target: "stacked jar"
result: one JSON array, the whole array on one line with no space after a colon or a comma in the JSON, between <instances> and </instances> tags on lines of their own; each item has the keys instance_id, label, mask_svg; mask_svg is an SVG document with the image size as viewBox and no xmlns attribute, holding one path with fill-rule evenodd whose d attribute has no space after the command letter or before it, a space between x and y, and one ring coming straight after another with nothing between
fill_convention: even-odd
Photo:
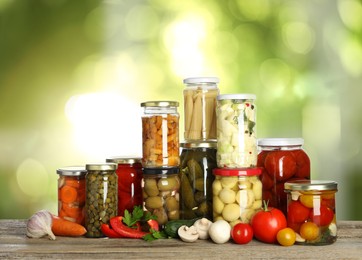
<instances>
[{"instance_id":1,"label":"stacked jar","mask_svg":"<svg viewBox=\"0 0 362 260\"><path fill-rule=\"evenodd\" d=\"M218 168L214 170L215 180L213 184L213 220L224 219L232 226L238 223L249 223L252 217L262 207L262 184L259 178L261 172L261 168L256 167L257 161L256 117L255 94L229 94L225 95L218 95L217 100L216 114L217 120L217 164Z\"/></svg>"},{"instance_id":2,"label":"stacked jar","mask_svg":"<svg viewBox=\"0 0 362 260\"><path fill-rule=\"evenodd\" d=\"M170 220L174 220L179 219L179 191L180 187L179 170L180 163L179 146L179 114L177 110L178 102L172 101L150 101L141 103L141 105L144 109L142 117L142 154L143 178L142 183L143 205L145 211L157 216L157 220L160 225L164 225Z\"/></svg>"},{"instance_id":3,"label":"stacked jar","mask_svg":"<svg viewBox=\"0 0 362 260\"><path fill-rule=\"evenodd\" d=\"M212 221L212 185L214 178L212 171L216 166L216 98L219 93L218 85L219 79L215 77L196 77L194 78L186 78L183 82L185 86L183 93L184 101L184 142L181 143L181 166L180 172L181 184L180 197L181 219L192 219L198 217L205 217Z\"/></svg>"}]
</instances>

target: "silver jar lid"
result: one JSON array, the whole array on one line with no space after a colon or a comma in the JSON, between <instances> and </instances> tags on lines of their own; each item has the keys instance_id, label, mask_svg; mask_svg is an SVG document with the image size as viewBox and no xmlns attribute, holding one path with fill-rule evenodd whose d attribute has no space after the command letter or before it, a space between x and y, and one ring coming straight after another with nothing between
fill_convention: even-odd
<instances>
[{"instance_id":1,"label":"silver jar lid","mask_svg":"<svg viewBox=\"0 0 362 260\"><path fill-rule=\"evenodd\" d=\"M141 107L178 107L179 105L180 104L176 101L150 101L146 102L142 102L141 104Z\"/></svg>"},{"instance_id":2,"label":"silver jar lid","mask_svg":"<svg viewBox=\"0 0 362 260\"><path fill-rule=\"evenodd\" d=\"M257 142L259 146L300 146L304 144L304 139L302 138L261 138L263 139L258 139Z\"/></svg>"},{"instance_id":3,"label":"silver jar lid","mask_svg":"<svg viewBox=\"0 0 362 260\"><path fill-rule=\"evenodd\" d=\"M205 141L185 141L180 143L180 147L183 148L217 148L217 140L215 139L211 140Z\"/></svg>"},{"instance_id":4,"label":"silver jar lid","mask_svg":"<svg viewBox=\"0 0 362 260\"><path fill-rule=\"evenodd\" d=\"M56 170L57 174L64 176L81 176L86 174L87 172L87 171L84 166L66 166L68 167L63 167Z\"/></svg>"},{"instance_id":5,"label":"silver jar lid","mask_svg":"<svg viewBox=\"0 0 362 260\"><path fill-rule=\"evenodd\" d=\"M337 190L337 182L333 181L325 180L294 180L296 181L287 182L283 185L285 190L296 191L304 190L305 191L314 191L333 190Z\"/></svg>"},{"instance_id":6,"label":"silver jar lid","mask_svg":"<svg viewBox=\"0 0 362 260\"><path fill-rule=\"evenodd\" d=\"M217 100L254 100L256 99L256 95L254 94L222 94L217 96Z\"/></svg>"},{"instance_id":7,"label":"silver jar lid","mask_svg":"<svg viewBox=\"0 0 362 260\"><path fill-rule=\"evenodd\" d=\"M113 157L108 157L106 160L107 163L125 164L133 164L140 163L142 162L142 158L134 157L136 158L128 157L115 156Z\"/></svg>"},{"instance_id":8,"label":"silver jar lid","mask_svg":"<svg viewBox=\"0 0 362 260\"><path fill-rule=\"evenodd\" d=\"M103 171L116 170L117 168L117 164L115 163L88 163L90 164L86 164L86 170L91 171Z\"/></svg>"},{"instance_id":9,"label":"silver jar lid","mask_svg":"<svg viewBox=\"0 0 362 260\"><path fill-rule=\"evenodd\" d=\"M183 83L186 84L205 84L209 83L214 84L219 83L219 78L217 77L191 77L183 80Z\"/></svg>"}]
</instances>

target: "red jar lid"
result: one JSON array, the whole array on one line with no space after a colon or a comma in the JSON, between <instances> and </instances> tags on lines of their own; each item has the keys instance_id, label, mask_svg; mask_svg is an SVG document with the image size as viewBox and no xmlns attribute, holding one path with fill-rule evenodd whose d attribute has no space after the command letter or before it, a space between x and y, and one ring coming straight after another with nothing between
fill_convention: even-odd
<instances>
[{"instance_id":1,"label":"red jar lid","mask_svg":"<svg viewBox=\"0 0 362 260\"><path fill-rule=\"evenodd\" d=\"M259 176L262 172L262 168L258 167L254 167L252 168L237 168L233 169L225 168L217 168L213 169L213 173L214 175L223 176Z\"/></svg>"}]
</instances>

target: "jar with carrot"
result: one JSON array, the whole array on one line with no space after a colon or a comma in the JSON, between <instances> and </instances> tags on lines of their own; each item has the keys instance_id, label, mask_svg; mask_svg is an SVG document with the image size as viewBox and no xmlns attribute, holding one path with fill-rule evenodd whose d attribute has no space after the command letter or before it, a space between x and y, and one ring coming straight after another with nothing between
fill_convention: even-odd
<instances>
[{"instance_id":1,"label":"jar with carrot","mask_svg":"<svg viewBox=\"0 0 362 260\"><path fill-rule=\"evenodd\" d=\"M117 164L113 163L93 163L91 164L86 164L86 168L87 172L86 177L86 207L85 226L87 230L86 237L96 238L104 236L101 230L101 224L109 224L109 220L113 217L117 216L118 212L118 178L116 172Z\"/></svg>"},{"instance_id":2,"label":"jar with carrot","mask_svg":"<svg viewBox=\"0 0 362 260\"><path fill-rule=\"evenodd\" d=\"M179 149L179 114L177 110L179 103L174 101L150 101L141 103L141 107L145 108L142 117L142 163L143 167L148 168L170 167L179 166L180 162Z\"/></svg>"},{"instance_id":3,"label":"jar with carrot","mask_svg":"<svg viewBox=\"0 0 362 260\"><path fill-rule=\"evenodd\" d=\"M58 216L69 221L75 222L79 224L84 225L85 217L85 201L86 197L85 190L85 184L86 168L79 166L72 166L68 167L64 167L57 169L58 179Z\"/></svg>"},{"instance_id":4,"label":"jar with carrot","mask_svg":"<svg viewBox=\"0 0 362 260\"><path fill-rule=\"evenodd\" d=\"M142 158L118 157L111 157L106 159L106 162L116 163L118 165L117 168L116 173L118 177L118 216L124 216L124 211L127 210L132 213L134 206L142 205L143 201L142 194L142 188L141 184L142 180Z\"/></svg>"}]
</instances>

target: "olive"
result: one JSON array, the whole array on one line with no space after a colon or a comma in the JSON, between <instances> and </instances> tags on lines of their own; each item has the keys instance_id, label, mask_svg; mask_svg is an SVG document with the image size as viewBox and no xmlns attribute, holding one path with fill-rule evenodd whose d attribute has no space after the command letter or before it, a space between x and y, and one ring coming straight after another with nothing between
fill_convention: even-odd
<instances>
[{"instance_id":1,"label":"olive","mask_svg":"<svg viewBox=\"0 0 362 260\"><path fill-rule=\"evenodd\" d=\"M146 178L144 182L144 190L148 196L157 196L159 194L159 190L157 186L157 182L156 179L152 178Z\"/></svg>"},{"instance_id":2,"label":"olive","mask_svg":"<svg viewBox=\"0 0 362 260\"><path fill-rule=\"evenodd\" d=\"M160 191L177 190L178 190L180 186L180 182L179 182L178 178L176 178L172 176L173 177L160 178L157 183L158 188Z\"/></svg>"},{"instance_id":3,"label":"olive","mask_svg":"<svg viewBox=\"0 0 362 260\"><path fill-rule=\"evenodd\" d=\"M161 197L157 196L152 196L148 197L145 201L145 205L146 207L151 209L155 209L159 208L163 206L163 201Z\"/></svg>"}]
</instances>

